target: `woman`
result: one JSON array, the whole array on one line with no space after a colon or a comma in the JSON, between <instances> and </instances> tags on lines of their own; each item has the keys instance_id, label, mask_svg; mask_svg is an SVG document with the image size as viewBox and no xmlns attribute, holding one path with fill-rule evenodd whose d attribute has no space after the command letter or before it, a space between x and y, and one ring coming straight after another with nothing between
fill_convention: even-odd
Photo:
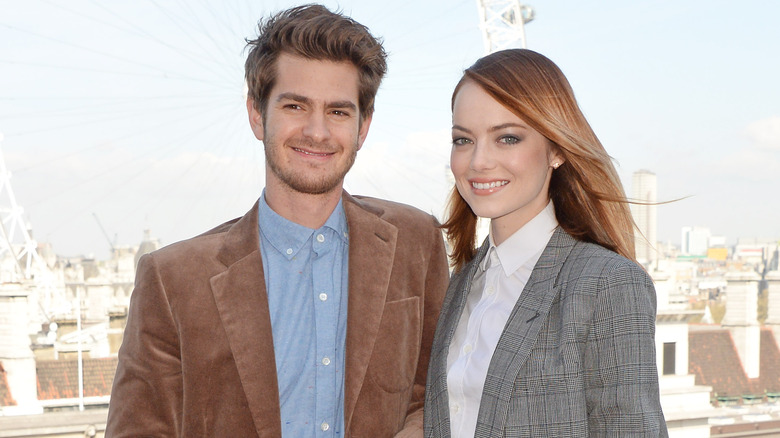
<instances>
[{"instance_id":1,"label":"woman","mask_svg":"<svg viewBox=\"0 0 780 438\"><path fill-rule=\"evenodd\" d=\"M651 279L634 260L633 223L621 184L609 157L579 109L567 79L553 62L536 52L517 49L487 55L468 69L454 91L451 166L455 181L446 228L455 269L437 327L429 369L425 411L425 436L430 437L557 436L667 436L666 426L660 405L654 344L655 294ZM490 219L489 237L475 250L477 216Z\"/></svg>"}]
</instances>

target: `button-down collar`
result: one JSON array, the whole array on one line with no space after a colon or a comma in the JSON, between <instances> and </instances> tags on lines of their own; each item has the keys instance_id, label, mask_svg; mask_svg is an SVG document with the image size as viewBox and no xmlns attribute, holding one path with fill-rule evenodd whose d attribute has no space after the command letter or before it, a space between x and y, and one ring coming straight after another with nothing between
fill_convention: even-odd
<instances>
[{"instance_id":1,"label":"button-down collar","mask_svg":"<svg viewBox=\"0 0 780 438\"><path fill-rule=\"evenodd\" d=\"M316 230L309 228L286 219L271 209L265 199L264 191L259 204L259 222L264 225L260 227L260 231L270 244L281 254L289 260L295 257L304 245L311 237ZM325 223L322 228L331 228L344 242L348 242L348 228L341 198L338 204Z\"/></svg>"},{"instance_id":2,"label":"button-down collar","mask_svg":"<svg viewBox=\"0 0 780 438\"><path fill-rule=\"evenodd\" d=\"M542 249L546 246L554 230L558 225L552 200L545 208L530 221L523 226L498 246L495 245L492 234L489 235L490 246L487 256L480 262L480 268L484 271L490 266L495 266L498 262L502 267L505 275L510 276L533 257L537 256Z\"/></svg>"}]
</instances>

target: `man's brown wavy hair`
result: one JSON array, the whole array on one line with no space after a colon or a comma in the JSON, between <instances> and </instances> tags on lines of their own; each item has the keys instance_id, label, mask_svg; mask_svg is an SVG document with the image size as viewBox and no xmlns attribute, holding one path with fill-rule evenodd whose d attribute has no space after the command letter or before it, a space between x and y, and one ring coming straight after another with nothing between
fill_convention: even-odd
<instances>
[{"instance_id":1,"label":"man's brown wavy hair","mask_svg":"<svg viewBox=\"0 0 780 438\"><path fill-rule=\"evenodd\" d=\"M245 65L245 77L248 89L248 96L253 99L256 109L263 115L267 107L270 91L275 84L277 71L276 62L281 52L313 60L324 60L336 62L350 62L359 70L359 109L361 122L373 114L375 97L382 79L387 69L386 54L380 40L372 36L365 26L338 12L333 12L321 5L310 4L291 8L271 16L258 22L258 38L247 41L247 46L250 50Z\"/></svg>"}]
</instances>

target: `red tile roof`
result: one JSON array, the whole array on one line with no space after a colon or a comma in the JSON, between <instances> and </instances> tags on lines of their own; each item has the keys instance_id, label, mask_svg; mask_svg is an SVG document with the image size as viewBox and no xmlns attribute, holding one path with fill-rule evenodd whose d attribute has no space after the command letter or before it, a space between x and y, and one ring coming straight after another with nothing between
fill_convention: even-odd
<instances>
[{"instance_id":1,"label":"red tile roof","mask_svg":"<svg viewBox=\"0 0 780 438\"><path fill-rule=\"evenodd\" d=\"M50 360L37 362L38 400L46 400L78 397L78 365L77 360ZM84 396L86 397L110 395L117 363L117 357L87 359L83 361Z\"/></svg>"},{"instance_id":2,"label":"red tile roof","mask_svg":"<svg viewBox=\"0 0 780 438\"><path fill-rule=\"evenodd\" d=\"M0 406L15 406L17 402L13 399L7 379L7 373L4 369L1 361L0 364Z\"/></svg>"},{"instance_id":3,"label":"red tile roof","mask_svg":"<svg viewBox=\"0 0 780 438\"><path fill-rule=\"evenodd\" d=\"M761 333L760 360L760 369L759 386L769 393L780 393L780 349L778 349L778 343L771 329L762 329Z\"/></svg>"},{"instance_id":4,"label":"red tile roof","mask_svg":"<svg viewBox=\"0 0 780 438\"><path fill-rule=\"evenodd\" d=\"M760 377L751 379L747 377L733 341L731 333L725 328L709 326L699 326L691 325L689 332L689 373L696 376L695 380L697 385L713 386L713 397L732 397L755 396L763 398L765 393L780 392L780 354L771 329L761 327L760 334Z\"/></svg>"}]
</instances>

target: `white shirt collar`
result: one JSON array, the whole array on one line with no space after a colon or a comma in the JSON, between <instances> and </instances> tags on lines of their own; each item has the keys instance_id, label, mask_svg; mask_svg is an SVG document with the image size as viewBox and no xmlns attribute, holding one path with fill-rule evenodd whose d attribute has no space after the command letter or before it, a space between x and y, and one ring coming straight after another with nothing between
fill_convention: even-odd
<instances>
[{"instance_id":1,"label":"white shirt collar","mask_svg":"<svg viewBox=\"0 0 780 438\"><path fill-rule=\"evenodd\" d=\"M496 246L493 240L492 233L489 235L490 247L486 256L480 263L480 268L484 271L487 267L487 263L494 251L506 276L511 275L531 259L541 253L549 241L555 229L558 225L552 200L545 208L532 219L509 237L507 240Z\"/></svg>"}]
</instances>

